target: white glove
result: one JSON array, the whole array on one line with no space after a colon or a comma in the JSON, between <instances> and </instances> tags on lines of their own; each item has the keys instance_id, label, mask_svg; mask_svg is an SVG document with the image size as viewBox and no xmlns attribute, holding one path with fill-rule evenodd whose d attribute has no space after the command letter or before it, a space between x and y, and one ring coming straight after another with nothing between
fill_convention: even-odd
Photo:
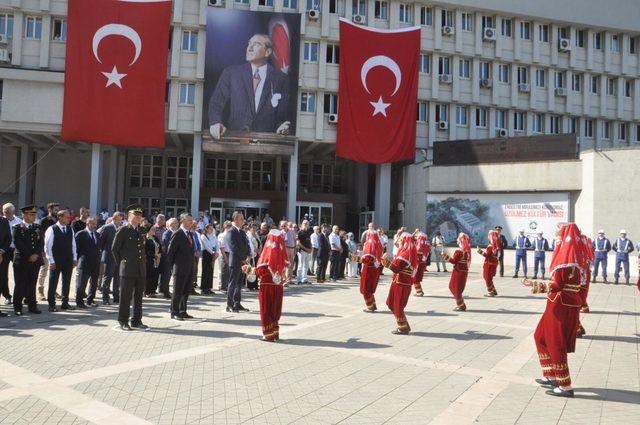
<instances>
[{"instance_id":1,"label":"white glove","mask_svg":"<svg viewBox=\"0 0 640 425\"><path fill-rule=\"evenodd\" d=\"M285 135L289 133L290 125L291 124L290 121L285 121L280 125L276 131L277 134Z\"/></svg>"},{"instance_id":2,"label":"white glove","mask_svg":"<svg viewBox=\"0 0 640 425\"><path fill-rule=\"evenodd\" d=\"M210 126L210 133L213 139L218 140L219 140L222 135L226 132L226 128L223 124L219 123Z\"/></svg>"}]
</instances>

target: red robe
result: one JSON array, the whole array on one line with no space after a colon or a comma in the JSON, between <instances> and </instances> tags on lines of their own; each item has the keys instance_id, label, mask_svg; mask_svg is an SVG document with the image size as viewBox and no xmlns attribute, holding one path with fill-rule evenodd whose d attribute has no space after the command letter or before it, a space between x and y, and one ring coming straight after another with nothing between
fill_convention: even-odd
<instances>
[{"instance_id":1,"label":"red robe","mask_svg":"<svg viewBox=\"0 0 640 425\"><path fill-rule=\"evenodd\" d=\"M372 257L368 256L362 259L362 263L360 283L360 292L363 296L366 304L367 309L373 311L377 309L374 295L378 284L381 267L375 265L375 261Z\"/></svg>"},{"instance_id":2,"label":"red robe","mask_svg":"<svg viewBox=\"0 0 640 425\"><path fill-rule=\"evenodd\" d=\"M450 281L449 288L456 301L458 307L466 307L463 297L463 294L466 284L468 272L468 261L467 256L461 249L457 249L449 260L450 263L454 265Z\"/></svg>"},{"instance_id":3,"label":"red robe","mask_svg":"<svg viewBox=\"0 0 640 425\"><path fill-rule=\"evenodd\" d=\"M386 303L396 318L398 331L407 333L411 330L404 312L406 305L407 305L414 279L411 267L404 261L395 258L389 267L394 273L388 296Z\"/></svg>"},{"instance_id":4,"label":"red robe","mask_svg":"<svg viewBox=\"0 0 640 425\"><path fill-rule=\"evenodd\" d=\"M485 281L486 286L489 293L496 291L493 281L494 276L496 275L497 267L499 263L498 255L498 251L494 249L493 245L488 245L486 249L482 254L485 258L483 266L483 277Z\"/></svg>"},{"instance_id":5,"label":"red robe","mask_svg":"<svg viewBox=\"0 0 640 425\"><path fill-rule=\"evenodd\" d=\"M255 271L260 283L258 296L260 309L260 316L263 334L265 338L271 341L279 339L279 322L281 315L283 300L283 285L273 283L273 278L267 267L258 267Z\"/></svg>"},{"instance_id":6,"label":"red robe","mask_svg":"<svg viewBox=\"0 0 640 425\"><path fill-rule=\"evenodd\" d=\"M418 267L416 273L414 277L414 285L417 295L423 295L424 293L421 285L427 265L427 259L423 256L419 256L419 260Z\"/></svg>"},{"instance_id":7,"label":"red robe","mask_svg":"<svg viewBox=\"0 0 640 425\"><path fill-rule=\"evenodd\" d=\"M579 320L579 310L583 303L583 299L579 273L573 269L566 268L555 271L552 283L538 282L533 292L548 292L546 307L534 334L537 349L544 376L556 379L560 386L570 386L571 382L568 365L567 354L575 351L576 332Z\"/></svg>"}]
</instances>

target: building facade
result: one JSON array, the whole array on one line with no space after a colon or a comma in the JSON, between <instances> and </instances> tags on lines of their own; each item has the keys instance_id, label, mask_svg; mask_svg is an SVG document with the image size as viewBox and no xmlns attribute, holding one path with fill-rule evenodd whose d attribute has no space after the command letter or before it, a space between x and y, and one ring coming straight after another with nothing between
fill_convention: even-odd
<instances>
[{"instance_id":1,"label":"building facade","mask_svg":"<svg viewBox=\"0 0 640 425\"><path fill-rule=\"evenodd\" d=\"M221 218L237 207L254 216L269 210L274 217L312 214L320 220L353 226L372 217L385 227L402 223L412 227L424 226L425 202L428 192L533 192L542 190L570 192L576 221L582 208L595 208L594 216L601 215L593 187L585 163L616 173L639 158L640 128L640 25L634 0L609 1L605 14L600 2L589 0L518 2L503 0L461 0L412 2L373 0L174 0L167 87L166 148L162 150L127 149L58 142L61 122L66 30L66 0L0 0L0 79L3 83L0 116L2 182L17 182L0 195L1 199L42 204L54 199L74 207L91 201L92 209L113 208L134 201L161 211L206 210ZM300 72L296 143L292 154L259 155L226 151L201 137L202 121L206 10L210 7L301 13ZM421 27L420 80L416 113L417 129L415 164L369 166L336 159L335 152L339 60L338 18L342 17L376 28L391 29L415 25ZM551 167L554 171L540 175L548 163L522 165L522 169L539 177L505 182L505 169L520 169L515 165L472 167L483 179L470 181L464 167L431 167L432 147L435 141L576 133L581 151L571 178L556 174L566 166ZM632 174L615 186L623 197L630 188L638 188L638 177ZM603 154L627 161L623 164L599 162ZM539 182L543 179L558 180L557 184ZM595 217L586 227L597 226Z\"/></svg>"}]
</instances>

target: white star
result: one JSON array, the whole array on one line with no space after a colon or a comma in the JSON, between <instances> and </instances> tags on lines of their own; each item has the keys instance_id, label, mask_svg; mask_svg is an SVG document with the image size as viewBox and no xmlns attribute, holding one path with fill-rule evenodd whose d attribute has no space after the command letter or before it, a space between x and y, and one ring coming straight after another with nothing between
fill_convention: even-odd
<instances>
[{"instance_id":1,"label":"white star","mask_svg":"<svg viewBox=\"0 0 640 425\"><path fill-rule=\"evenodd\" d=\"M122 74L118 73L117 67L115 65L110 73L104 72L101 73L108 79L105 87L108 87L113 84L117 85L118 87L122 89L121 80L123 78L128 74Z\"/></svg>"},{"instance_id":2,"label":"white star","mask_svg":"<svg viewBox=\"0 0 640 425\"><path fill-rule=\"evenodd\" d=\"M382 97L380 96L377 102L370 102L370 103L374 108L374 110L372 116L374 116L380 113L386 117L387 116L386 111L386 109L392 104L388 103L384 103Z\"/></svg>"}]
</instances>

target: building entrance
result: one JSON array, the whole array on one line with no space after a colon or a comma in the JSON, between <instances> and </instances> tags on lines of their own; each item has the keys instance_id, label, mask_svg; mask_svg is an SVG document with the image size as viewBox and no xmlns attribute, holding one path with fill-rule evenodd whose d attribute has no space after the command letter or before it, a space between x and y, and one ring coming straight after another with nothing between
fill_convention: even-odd
<instances>
[{"instance_id":1,"label":"building entrance","mask_svg":"<svg viewBox=\"0 0 640 425\"><path fill-rule=\"evenodd\" d=\"M266 200L250 200L232 199L210 198L209 212L213 220L220 222L226 220L231 220L234 211L241 211L245 217L245 220L251 217L257 221L262 221L265 214L269 211L270 205L270 201Z\"/></svg>"}]
</instances>

